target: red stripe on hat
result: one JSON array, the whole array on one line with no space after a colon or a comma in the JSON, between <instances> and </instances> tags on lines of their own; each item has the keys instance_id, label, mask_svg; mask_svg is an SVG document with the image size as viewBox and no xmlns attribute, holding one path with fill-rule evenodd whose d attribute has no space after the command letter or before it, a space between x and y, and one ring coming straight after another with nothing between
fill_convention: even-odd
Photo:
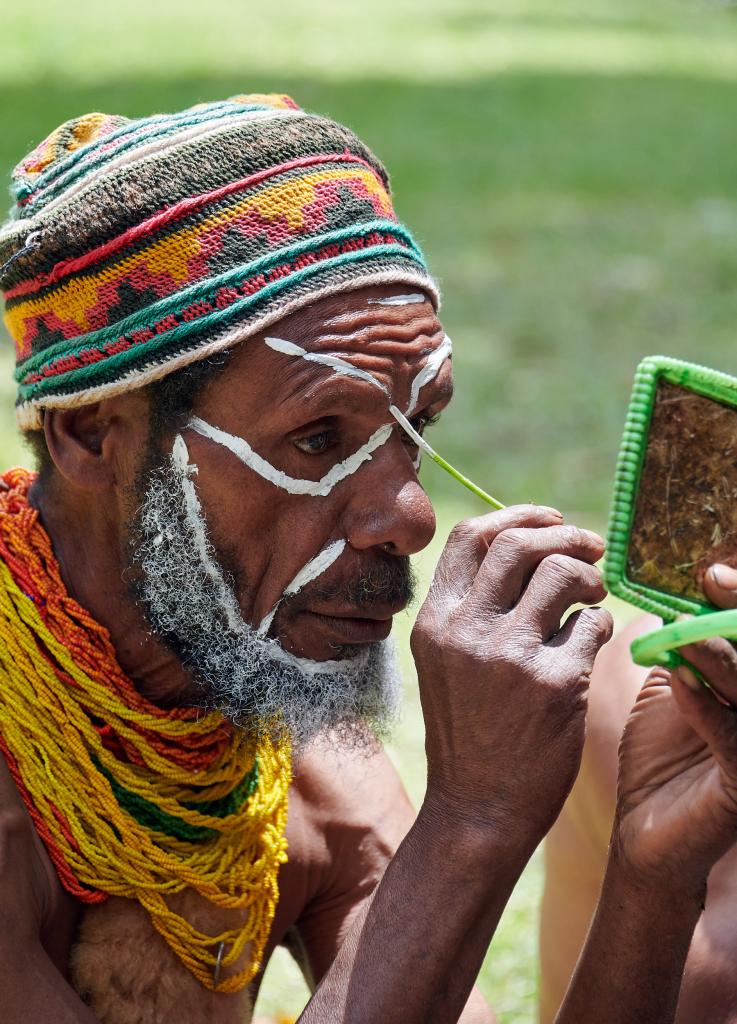
<instances>
[{"instance_id":1,"label":"red stripe on hat","mask_svg":"<svg viewBox=\"0 0 737 1024\"><path fill-rule=\"evenodd\" d=\"M346 151L341 154L326 154L300 158L261 171L247 177L194 197L188 197L169 207L83 255L57 263L52 270L29 281L23 282L6 291L5 296L6 301L29 294L45 286L59 282L62 278L91 266L141 237L153 232L157 229L201 208L209 203L260 183L269 178L296 168L335 162L353 163L363 165L375 176L384 189L384 184L370 163Z\"/></svg>"}]
</instances>

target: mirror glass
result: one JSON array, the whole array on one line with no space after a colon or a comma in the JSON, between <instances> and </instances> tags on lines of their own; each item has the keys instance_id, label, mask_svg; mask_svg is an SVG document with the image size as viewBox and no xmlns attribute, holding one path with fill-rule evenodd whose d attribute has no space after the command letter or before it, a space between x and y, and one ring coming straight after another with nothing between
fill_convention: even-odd
<instances>
[{"instance_id":1,"label":"mirror glass","mask_svg":"<svg viewBox=\"0 0 737 1024\"><path fill-rule=\"evenodd\" d=\"M737 567L737 410L660 378L657 388L653 413L636 503L627 561L627 576L634 583L665 592L705 602L701 581L705 570L716 561Z\"/></svg>"}]
</instances>

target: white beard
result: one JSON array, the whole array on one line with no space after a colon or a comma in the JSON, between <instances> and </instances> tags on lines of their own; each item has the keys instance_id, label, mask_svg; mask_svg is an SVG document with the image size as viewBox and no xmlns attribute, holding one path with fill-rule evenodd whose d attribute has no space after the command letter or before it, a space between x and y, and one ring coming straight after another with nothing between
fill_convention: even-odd
<instances>
[{"instance_id":1,"label":"white beard","mask_svg":"<svg viewBox=\"0 0 737 1024\"><path fill-rule=\"evenodd\" d=\"M173 649L200 688L199 707L219 710L242 729L270 732L277 737L288 735L298 752L319 734L329 731L333 740L353 747L371 745L377 736L385 736L396 718L399 706L400 684L393 643L389 640L363 647L358 655L338 661L315 662L297 658L284 650L278 641L261 636L239 614L235 622L232 608L239 607L233 584L220 567L221 560L206 533L203 550L203 517L193 524L192 500L186 501L181 470L168 458L147 476L145 491L136 514L132 535L133 589L153 630Z\"/></svg>"}]
</instances>

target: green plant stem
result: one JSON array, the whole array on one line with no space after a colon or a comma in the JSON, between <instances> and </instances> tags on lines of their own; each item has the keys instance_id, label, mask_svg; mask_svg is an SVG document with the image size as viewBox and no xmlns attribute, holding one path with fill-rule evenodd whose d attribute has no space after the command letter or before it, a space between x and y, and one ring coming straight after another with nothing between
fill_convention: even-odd
<instances>
[{"instance_id":1,"label":"green plant stem","mask_svg":"<svg viewBox=\"0 0 737 1024\"><path fill-rule=\"evenodd\" d=\"M412 426L410 422L396 406L390 405L390 412L407 434L423 452L461 484L482 500L497 510L505 508L505 506L462 474L436 452Z\"/></svg>"}]
</instances>

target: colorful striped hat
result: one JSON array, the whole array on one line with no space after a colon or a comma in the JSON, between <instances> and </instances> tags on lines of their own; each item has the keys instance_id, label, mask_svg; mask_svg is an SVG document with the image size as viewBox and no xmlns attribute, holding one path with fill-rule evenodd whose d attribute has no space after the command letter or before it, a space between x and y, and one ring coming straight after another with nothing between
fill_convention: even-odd
<instances>
[{"instance_id":1,"label":"colorful striped hat","mask_svg":"<svg viewBox=\"0 0 737 1024\"><path fill-rule=\"evenodd\" d=\"M418 246L393 213L385 169L352 132L330 120L304 112L286 95L249 95L138 120L95 113L64 123L20 163L12 179L16 202L11 219L0 230L0 282L6 301L5 322L16 346L17 414L22 429L39 428L42 408L78 406L136 388L258 332L285 315L324 296L370 284L395 283L418 286L437 304L439 295Z\"/></svg>"}]
</instances>

